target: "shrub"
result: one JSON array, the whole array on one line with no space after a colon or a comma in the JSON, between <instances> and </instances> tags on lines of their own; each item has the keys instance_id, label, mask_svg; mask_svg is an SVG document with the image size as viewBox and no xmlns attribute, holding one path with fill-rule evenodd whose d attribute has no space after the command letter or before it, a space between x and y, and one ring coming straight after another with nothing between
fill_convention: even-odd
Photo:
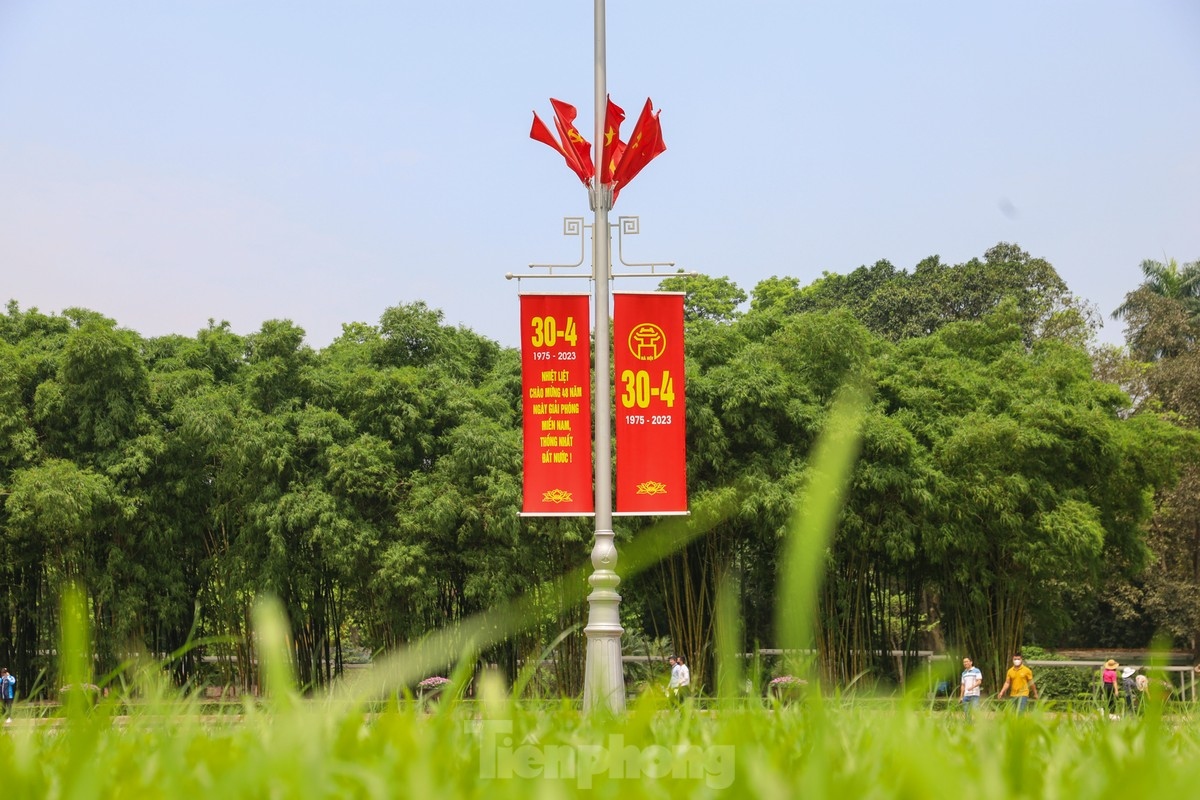
<instances>
[{"instance_id":1,"label":"shrub","mask_svg":"<svg viewBox=\"0 0 1200 800\"><path fill-rule=\"evenodd\" d=\"M1041 667L1034 671L1034 677L1039 696L1046 699L1067 702L1094 702L1097 683L1091 670L1074 667ZM1067 661L1068 659L1033 646L1027 646L1021 651L1026 660L1048 661Z\"/></svg>"}]
</instances>

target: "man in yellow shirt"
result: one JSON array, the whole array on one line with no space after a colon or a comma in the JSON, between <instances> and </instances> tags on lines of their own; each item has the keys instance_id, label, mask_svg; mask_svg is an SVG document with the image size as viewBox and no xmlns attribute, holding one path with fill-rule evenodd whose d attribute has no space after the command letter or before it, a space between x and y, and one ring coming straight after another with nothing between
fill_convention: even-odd
<instances>
[{"instance_id":1,"label":"man in yellow shirt","mask_svg":"<svg viewBox=\"0 0 1200 800\"><path fill-rule=\"evenodd\" d=\"M1007 670L1005 682L997 696L1003 699L1005 692L1011 689L1010 696L1013 700L1018 713L1023 712L1026 708L1029 698L1037 699L1037 691L1032 672L1023 662L1022 654L1018 653L1013 656L1013 666Z\"/></svg>"}]
</instances>

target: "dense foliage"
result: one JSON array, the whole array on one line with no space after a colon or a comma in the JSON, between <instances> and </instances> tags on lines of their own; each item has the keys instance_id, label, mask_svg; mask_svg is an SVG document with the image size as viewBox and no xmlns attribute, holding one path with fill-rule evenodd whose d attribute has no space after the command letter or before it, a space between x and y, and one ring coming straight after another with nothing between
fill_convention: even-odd
<instances>
[{"instance_id":1,"label":"dense foliage","mask_svg":"<svg viewBox=\"0 0 1200 800\"><path fill-rule=\"evenodd\" d=\"M28 681L52 666L57 596L68 582L78 581L89 593L102 674L136 653L169 654L192 639L218 640L176 661L181 679L193 676L203 655L218 674L207 680L246 685L254 679L247 623L252 602L263 591L280 597L291 617L299 675L305 684L323 683L342 668L350 650L391 646L566 571L583 557L584 521L522 526L516 515L520 500L519 368L515 354L466 330L449 328L422 303L388 309L377 326L348 325L340 338L318 354L303 344L303 332L287 321L270 321L245 338L216 323L194 336L145 339L92 312L71 310L52 317L11 304L0 324L0 485L3 498L0 580L0 656ZM547 608L550 636L575 622L579 609ZM515 660L517 642L491 657Z\"/></svg>"},{"instance_id":2,"label":"dense foliage","mask_svg":"<svg viewBox=\"0 0 1200 800\"><path fill-rule=\"evenodd\" d=\"M1143 624L1117 644L1142 645L1163 614L1191 613L1172 633L1190 645L1200 625L1196 481L1196 335L1189 307L1168 325L1155 297L1122 307L1136 330L1133 356L1110 357L1111 380L1097 380L1086 344L1095 316L1070 294L1049 263L1001 244L979 259L954 267L926 259L910 274L884 262L802 287L793 278L764 280L749 297L727 279L667 279L663 288L687 291L688 468L694 505L732 502L735 510L677 554L621 585L630 641L668 637L691 658L695 683L711 685L718 586L733 586L743 613L742 647L773 645L777 554L816 439L843 384L866 385L871 399L838 533L830 545L816 628L828 678L903 678L919 649L951 645L972 650L981 666L997 668L1007 652L1033 637L1044 645L1092 629L1113 591L1125 591ZM0 324L0 658L31 684L39 673L52 685L58 594L75 581L88 591L101 675L141 652L163 655L200 641L173 661L178 678L248 686L254 679L250 608L264 592L278 596L288 613L298 678L307 687L327 683L357 654L395 646L521 593L540 597L536 624L483 655L509 673L583 619L583 608L542 587L587 560L591 520L522 519L519 354L443 320L421 302L388 308L377 324L348 323L337 341L315 352L294 324L273 319L246 337L214 322L193 337L144 338L95 312L75 309L51 316L12 303ZM553 649L550 687L579 691L583 636L577 630ZM645 521L625 518L618 534L635 538Z\"/></svg>"},{"instance_id":3,"label":"dense foliage","mask_svg":"<svg viewBox=\"0 0 1200 800\"><path fill-rule=\"evenodd\" d=\"M1164 263L1147 260L1141 264L1144 280L1112 315L1125 320L1128 349L1102 360L1103 374L1122 384L1137 401L1137 414L1161 416L1194 433L1200 426L1200 261L1179 265L1173 258ZM1183 463L1181 479L1164 487L1154 498L1155 511L1146 539L1152 553L1152 567L1132 581L1114 581L1111 587L1111 615L1122 621L1147 620L1173 638L1188 645L1200 658L1200 455L1194 446L1190 458Z\"/></svg>"}]
</instances>

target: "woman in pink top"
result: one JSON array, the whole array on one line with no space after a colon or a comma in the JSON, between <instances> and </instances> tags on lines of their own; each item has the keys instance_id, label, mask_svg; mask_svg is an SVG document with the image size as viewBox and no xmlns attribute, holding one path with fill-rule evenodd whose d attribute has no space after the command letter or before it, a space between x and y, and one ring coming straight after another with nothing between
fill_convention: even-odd
<instances>
[{"instance_id":1,"label":"woman in pink top","mask_svg":"<svg viewBox=\"0 0 1200 800\"><path fill-rule=\"evenodd\" d=\"M1102 702L1110 715L1116 715L1118 698L1117 685L1118 678L1117 673L1119 666L1118 662L1110 658L1104 665L1102 672Z\"/></svg>"}]
</instances>

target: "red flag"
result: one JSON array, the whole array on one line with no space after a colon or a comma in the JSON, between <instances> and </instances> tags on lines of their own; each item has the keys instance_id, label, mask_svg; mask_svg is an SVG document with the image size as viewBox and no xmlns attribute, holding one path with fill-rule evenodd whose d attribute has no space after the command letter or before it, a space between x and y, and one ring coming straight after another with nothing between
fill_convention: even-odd
<instances>
[{"instance_id":1,"label":"red flag","mask_svg":"<svg viewBox=\"0 0 1200 800\"><path fill-rule=\"evenodd\" d=\"M615 172L627 148L627 143L622 141L618 140L613 150L612 155L609 161L609 178L608 183L612 185L612 176Z\"/></svg>"},{"instance_id":2,"label":"red flag","mask_svg":"<svg viewBox=\"0 0 1200 800\"><path fill-rule=\"evenodd\" d=\"M624 154L617 165L613 178L614 184L614 201L622 188L628 184L653 158L665 151L666 147L663 141L660 123L658 118L661 111L652 113L652 102L648 98L627 144Z\"/></svg>"},{"instance_id":3,"label":"red flag","mask_svg":"<svg viewBox=\"0 0 1200 800\"><path fill-rule=\"evenodd\" d=\"M544 143L551 147L565 157L566 154L561 145L555 138L543 121L539 118L535 111L533 114L533 122L530 133L530 138Z\"/></svg>"},{"instance_id":4,"label":"red flag","mask_svg":"<svg viewBox=\"0 0 1200 800\"><path fill-rule=\"evenodd\" d=\"M579 161L578 154L574 148L567 149L557 140L546 125L534 111L534 118L530 134L530 138L544 143L551 147L563 157L568 167L580 177L581 181L587 184L590 177L594 173L594 169L590 163L585 165Z\"/></svg>"},{"instance_id":5,"label":"red flag","mask_svg":"<svg viewBox=\"0 0 1200 800\"><path fill-rule=\"evenodd\" d=\"M585 185L594 174L594 168L591 155L591 145L583 138L574 125L577 112L575 107L562 101L551 98L551 103L554 108L556 117L556 125L564 148L575 156L573 167Z\"/></svg>"},{"instance_id":6,"label":"red flag","mask_svg":"<svg viewBox=\"0 0 1200 800\"><path fill-rule=\"evenodd\" d=\"M624 111L608 98L604 131L604 138L602 154L602 168L601 184L610 184L613 179L613 174L622 156L626 145L619 138L620 127L625 117Z\"/></svg>"},{"instance_id":7,"label":"red flag","mask_svg":"<svg viewBox=\"0 0 1200 800\"><path fill-rule=\"evenodd\" d=\"M577 156L574 150L568 150L557 140L543 121L542 121L534 111L534 118L530 134L530 138L548 145L561 155L570 169L576 173L585 184L594 170L586 172L579 166Z\"/></svg>"}]
</instances>

